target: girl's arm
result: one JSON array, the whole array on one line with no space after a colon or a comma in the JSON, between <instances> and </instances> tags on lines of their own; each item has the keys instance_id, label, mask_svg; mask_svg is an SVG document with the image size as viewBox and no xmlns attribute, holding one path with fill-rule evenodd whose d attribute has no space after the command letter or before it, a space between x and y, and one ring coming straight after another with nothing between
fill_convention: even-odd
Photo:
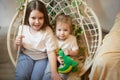
<instances>
[{"instance_id":1,"label":"girl's arm","mask_svg":"<svg viewBox=\"0 0 120 80\"><path fill-rule=\"evenodd\" d=\"M47 54L48 52L48 57L50 65L51 71L51 80L62 80L57 70L57 56L55 52L56 51L48 51Z\"/></svg>"},{"instance_id":2,"label":"girl's arm","mask_svg":"<svg viewBox=\"0 0 120 80\"><path fill-rule=\"evenodd\" d=\"M14 44L14 48L17 50L19 46L22 47L22 38L24 38L24 36L20 35L16 37Z\"/></svg>"}]
</instances>

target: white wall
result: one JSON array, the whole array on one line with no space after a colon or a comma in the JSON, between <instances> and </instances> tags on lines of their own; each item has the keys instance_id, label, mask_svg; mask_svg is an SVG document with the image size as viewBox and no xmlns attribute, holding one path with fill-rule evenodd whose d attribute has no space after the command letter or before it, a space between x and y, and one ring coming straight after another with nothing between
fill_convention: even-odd
<instances>
[{"instance_id":1,"label":"white wall","mask_svg":"<svg viewBox=\"0 0 120 80\"><path fill-rule=\"evenodd\" d=\"M109 31L113 25L114 23L115 18L118 12L119 10L120 12L120 0L85 0L88 4L94 11L99 19L101 25L104 30Z\"/></svg>"},{"instance_id":2,"label":"white wall","mask_svg":"<svg viewBox=\"0 0 120 80\"><path fill-rule=\"evenodd\" d=\"M15 13L18 6L18 3L16 1L18 0L0 0L0 26L2 27L6 27L10 24L11 20Z\"/></svg>"}]
</instances>

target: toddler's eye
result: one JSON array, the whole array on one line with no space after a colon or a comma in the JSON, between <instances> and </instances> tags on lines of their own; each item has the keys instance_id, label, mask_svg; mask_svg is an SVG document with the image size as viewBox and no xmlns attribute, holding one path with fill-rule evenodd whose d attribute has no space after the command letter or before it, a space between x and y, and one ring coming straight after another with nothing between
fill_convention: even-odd
<instances>
[{"instance_id":1,"label":"toddler's eye","mask_svg":"<svg viewBox=\"0 0 120 80\"><path fill-rule=\"evenodd\" d=\"M66 29L64 29L64 31L69 31Z\"/></svg>"},{"instance_id":2,"label":"toddler's eye","mask_svg":"<svg viewBox=\"0 0 120 80\"><path fill-rule=\"evenodd\" d=\"M61 31L61 29L58 29L58 31Z\"/></svg>"}]
</instances>

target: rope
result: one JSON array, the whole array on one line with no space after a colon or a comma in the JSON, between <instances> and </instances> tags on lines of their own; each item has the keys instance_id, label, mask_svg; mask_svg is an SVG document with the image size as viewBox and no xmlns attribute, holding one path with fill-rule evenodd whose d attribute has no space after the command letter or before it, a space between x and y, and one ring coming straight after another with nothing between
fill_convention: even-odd
<instances>
[{"instance_id":1,"label":"rope","mask_svg":"<svg viewBox=\"0 0 120 80\"><path fill-rule=\"evenodd\" d=\"M23 29L25 18L27 6L28 0L26 0L24 7L24 10L22 22L21 26L22 24L22 30L21 28L20 35L22 36ZM20 46L18 46L17 54L16 63L15 68L17 64L20 51Z\"/></svg>"}]
</instances>

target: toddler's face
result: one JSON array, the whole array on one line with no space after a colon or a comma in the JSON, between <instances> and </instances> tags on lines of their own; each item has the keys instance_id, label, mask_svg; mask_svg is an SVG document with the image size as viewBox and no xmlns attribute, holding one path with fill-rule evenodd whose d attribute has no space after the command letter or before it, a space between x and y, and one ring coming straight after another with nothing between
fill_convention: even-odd
<instances>
[{"instance_id":1,"label":"toddler's face","mask_svg":"<svg viewBox=\"0 0 120 80\"><path fill-rule=\"evenodd\" d=\"M70 33L70 26L67 24L58 22L56 26L56 35L59 40L65 40L69 37Z\"/></svg>"}]
</instances>

